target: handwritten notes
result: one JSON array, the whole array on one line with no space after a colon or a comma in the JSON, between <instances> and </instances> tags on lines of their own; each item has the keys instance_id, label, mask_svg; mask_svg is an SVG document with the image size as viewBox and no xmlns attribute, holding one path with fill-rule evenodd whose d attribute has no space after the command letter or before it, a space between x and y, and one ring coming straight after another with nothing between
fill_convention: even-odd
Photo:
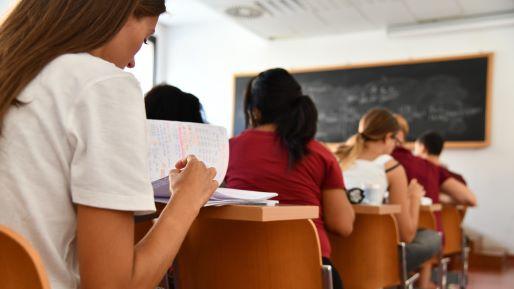
<instances>
[{"instance_id":1,"label":"handwritten notes","mask_svg":"<svg viewBox=\"0 0 514 289\"><path fill-rule=\"evenodd\" d=\"M217 169L217 174L215 178L220 184L223 182L228 165L229 150L227 133L225 128L208 124L204 124L157 120L148 120L148 131L150 144L149 155L150 178L152 182L160 180L168 176L170 170L175 168L175 164L180 160L190 155L194 155L202 161L209 167L213 167Z\"/></svg>"}]
</instances>

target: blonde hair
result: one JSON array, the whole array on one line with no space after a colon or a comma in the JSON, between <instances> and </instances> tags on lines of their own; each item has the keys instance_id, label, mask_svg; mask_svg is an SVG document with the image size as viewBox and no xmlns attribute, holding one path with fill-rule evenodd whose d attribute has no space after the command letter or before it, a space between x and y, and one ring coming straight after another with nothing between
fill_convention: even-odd
<instances>
[{"instance_id":1,"label":"blonde hair","mask_svg":"<svg viewBox=\"0 0 514 289\"><path fill-rule=\"evenodd\" d=\"M398 114L394 114L394 116L399 125L402 132L407 136L410 130L410 129L409 125L407 121L402 115Z\"/></svg>"},{"instance_id":2,"label":"blonde hair","mask_svg":"<svg viewBox=\"0 0 514 289\"><path fill-rule=\"evenodd\" d=\"M354 163L362 152L365 146L366 142L385 140L387 133L396 133L400 130L400 126L394 116L389 110L382 108L375 108L368 111L361 119L359 127L359 132L351 137L343 144L339 146L335 154L338 158L342 169L346 169Z\"/></svg>"},{"instance_id":3,"label":"blonde hair","mask_svg":"<svg viewBox=\"0 0 514 289\"><path fill-rule=\"evenodd\" d=\"M112 39L123 26L131 15L137 18L148 16L158 16L166 10L164 0L53 0L49 1L35 0L21 0L1 24L0 29L0 134L5 116L12 105L22 105L16 98L21 92L41 71L46 65L59 56L68 53L88 52L102 46Z\"/></svg>"}]
</instances>

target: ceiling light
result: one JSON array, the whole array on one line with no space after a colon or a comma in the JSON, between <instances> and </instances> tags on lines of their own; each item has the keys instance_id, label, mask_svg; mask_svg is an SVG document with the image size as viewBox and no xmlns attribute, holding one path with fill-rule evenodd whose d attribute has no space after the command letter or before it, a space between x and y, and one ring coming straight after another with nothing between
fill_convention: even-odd
<instances>
[{"instance_id":1,"label":"ceiling light","mask_svg":"<svg viewBox=\"0 0 514 289\"><path fill-rule=\"evenodd\" d=\"M252 19L261 17L263 15L263 11L259 9L252 6L232 6L234 7L230 7L225 10L225 13L233 17L238 18Z\"/></svg>"}]
</instances>

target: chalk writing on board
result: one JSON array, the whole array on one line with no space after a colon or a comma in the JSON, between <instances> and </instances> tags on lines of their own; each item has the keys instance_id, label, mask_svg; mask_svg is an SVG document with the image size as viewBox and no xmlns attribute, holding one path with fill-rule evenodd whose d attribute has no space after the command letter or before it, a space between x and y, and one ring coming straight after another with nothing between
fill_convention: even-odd
<instances>
[{"instance_id":1,"label":"chalk writing on board","mask_svg":"<svg viewBox=\"0 0 514 289\"><path fill-rule=\"evenodd\" d=\"M304 93L310 96L316 104L319 117L317 139L322 141L335 142L344 141L357 131L358 121L366 111L374 107L385 107L404 116L409 122L412 132L407 138L411 140L428 129L440 131L448 141L484 141L486 137L487 85L488 56L481 56L454 60L414 63L356 68L324 70L297 73L293 74L303 88ZM236 77L236 103L234 125L234 135L244 130L244 117L242 105L244 89L250 77Z\"/></svg>"}]
</instances>

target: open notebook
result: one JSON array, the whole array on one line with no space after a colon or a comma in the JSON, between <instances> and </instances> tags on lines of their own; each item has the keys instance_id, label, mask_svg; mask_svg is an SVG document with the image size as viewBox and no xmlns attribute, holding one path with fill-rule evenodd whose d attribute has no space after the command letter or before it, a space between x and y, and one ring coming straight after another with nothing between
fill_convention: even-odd
<instances>
[{"instance_id":1,"label":"open notebook","mask_svg":"<svg viewBox=\"0 0 514 289\"><path fill-rule=\"evenodd\" d=\"M170 198L168 174L174 167L177 161L184 158L188 155L193 154L209 166L216 168L217 174L215 178L220 184L223 182L228 166L229 151L228 138L225 128L208 124L204 124L157 120L148 120L148 131L150 143L149 154L149 172L156 200L160 202L168 202ZM275 205L278 201L268 200L278 195L274 193L270 193L218 188L205 206L232 204L250 204Z\"/></svg>"}]
</instances>

